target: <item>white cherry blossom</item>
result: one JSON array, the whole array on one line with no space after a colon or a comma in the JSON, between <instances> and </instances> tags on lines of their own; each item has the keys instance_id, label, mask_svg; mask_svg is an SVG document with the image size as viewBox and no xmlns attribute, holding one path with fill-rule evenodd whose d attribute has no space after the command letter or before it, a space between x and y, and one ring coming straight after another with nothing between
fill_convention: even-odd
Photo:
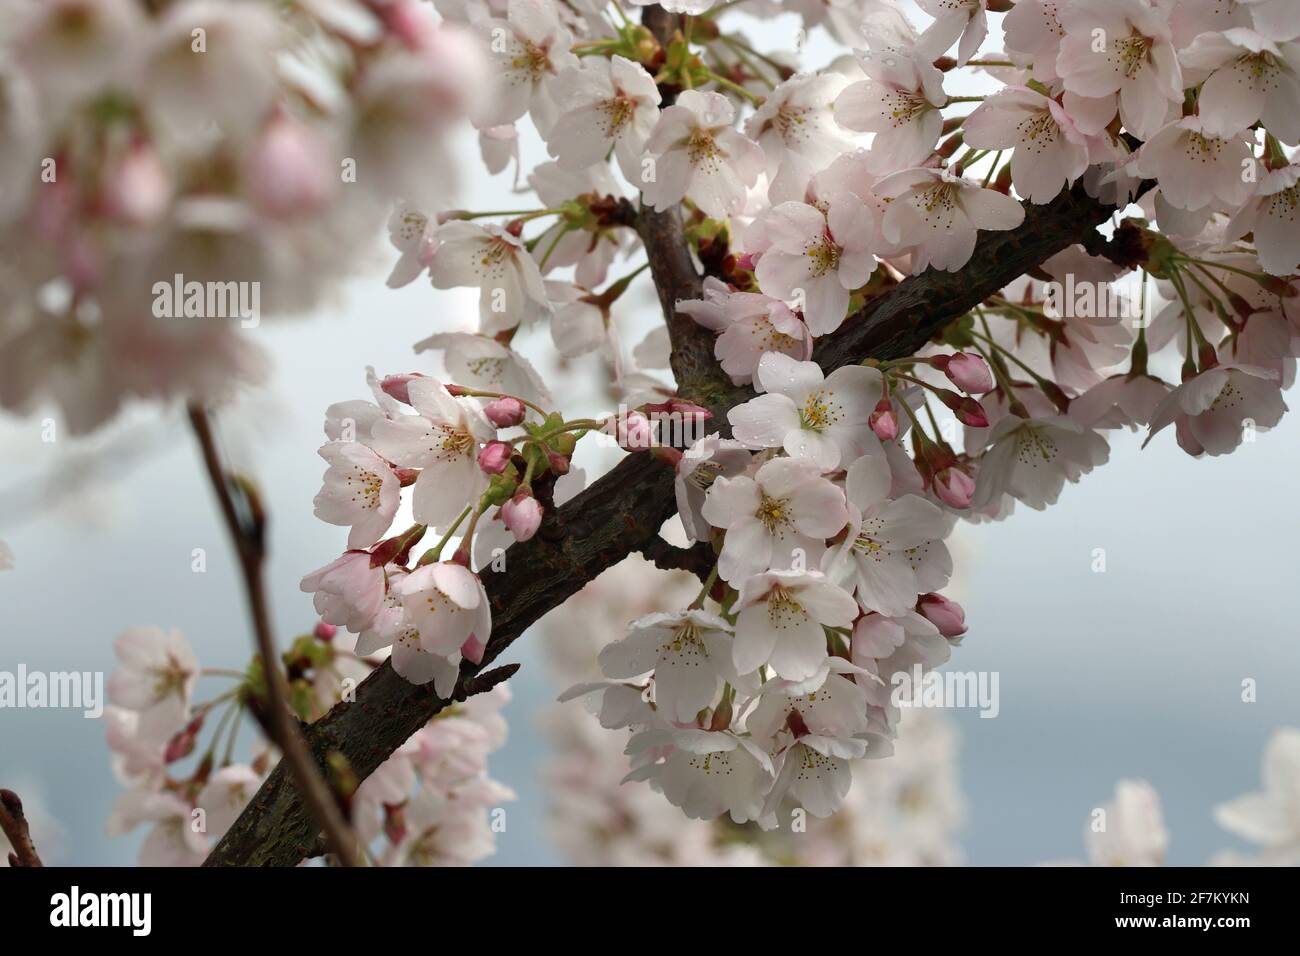
<instances>
[{"instance_id":1,"label":"white cherry blossom","mask_svg":"<svg viewBox=\"0 0 1300 956\"><path fill-rule=\"evenodd\" d=\"M994 425L988 439L989 449L984 456L976 478L977 485L971 506L978 509L997 503L1004 495L1009 495L1037 510L1041 510L1056 501L1066 481L1077 482L1080 477L1108 460L1110 450L1105 440L1092 430L1064 417L1025 419L1009 413Z\"/></svg>"},{"instance_id":2,"label":"white cherry blossom","mask_svg":"<svg viewBox=\"0 0 1300 956\"><path fill-rule=\"evenodd\" d=\"M843 366L825 377L817 363L797 361L782 353L769 352L760 361L755 377L764 394L732 409L728 414L735 438L753 449L782 448L793 457L809 461L825 472L833 471L880 445L868 422L883 392L880 371L862 366Z\"/></svg>"},{"instance_id":3,"label":"white cherry blossom","mask_svg":"<svg viewBox=\"0 0 1300 956\"><path fill-rule=\"evenodd\" d=\"M795 459L777 458L762 465L753 477L717 478L708 491L701 513L708 523L728 531L718 561L719 576L734 584L769 567L787 568L800 559L804 566L812 566L821 556L824 540L839 532L847 516L841 491L821 475L816 465Z\"/></svg>"},{"instance_id":4,"label":"white cherry blossom","mask_svg":"<svg viewBox=\"0 0 1300 956\"><path fill-rule=\"evenodd\" d=\"M564 165L576 169L585 168L602 161L612 148L624 176L632 183L639 183L646 143L658 122L661 96L655 83L643 67L615 54L609 59L600 58L583 62L581 69L569 69L560 74L553 85L553 94L561 113L548 137L548 150Z\"/></svg>"},{"instance_id":5,"label":"white cherry blossom","mask_svg":"<svg viewBox=\"0 0 1300 956\"><path fill-rule=\"evenodd\" d=\"M370 448L354 442L329 442L318 451L329 465L321 490L314 499L314 514L327 523L350 527L348 548L364 548L374 543L388 530L400 504L400 483L392 468Z\"/></svg>"},{"instance_id":6,"label":"white cherry blossom","mask_svg":"<svg viewBox=\"0 0 1300 956\"><path fill-rule=\"evenodd\" d=\"M771 243L758 262L756 274L764 293L796 304L802 311L812 336L828 335L841 325L846 315L851 291L865 284L876 267L874 253L876 226L872 212L855 194L844 192L831 196L825 212L804 203L787 202L775 207L767 218L767 236Z\"/></svg>"},{"instance_id":7,"label":"white cherry blossom","mask_svg":"<svg viewBox=\"0 0 1300 956\"><path fill-rule=\"evenodd\" d=\"M1011 176L1017 192L1036 204L1048 202L1082 175L1089 164L1089 142L1062 106L1052 99L1026 87L1008 87L987 98L963 123L964 143L982 149L1014 149L1011 159Z\"/></svg>"},{"instance_id":8,"label":"white cherry blossom","mask_svg":"<svg viewBox=\"0 0 1300 956\"><path fill-rule=\"evenodd\" d=\"M847 628L857 615L857 606L850 595L816 571L769 571L751 576L741 583L734 611L737 615L734 648L735 669L742 674L748 674L767 664L779 677L792 681L802 681L816 674L827 658L827 638L824 628Z\"/></svg>"},{"instance_id":9,"label":"white cherry blossom","mask_svg":"<svg viewBox=\"0 0 1300 956\"><path fill-rule=\"evenodd\" d=\"M1152 415L1149 434L1144 445L1172 423L1175 427L1178 444L1191 455L1221 455L1232 451L1243 441L1248 427L1264 430L1276 426L1287 407L1282 397L1277 373L1252 366L1224 364L1203 371L1172 390L1159 404Z\"/></svg>"},{"instance_id":10,"label":"white cherry blossom","mask_svg":"<svg viewBox=\"0 0 1300 956\"><path fill-rule=\"evenodd\" d=\"M1056 66L1066 92L1077 96L1110 102L1109 114L1114 115L1116 101L1123 125L1138 138L1146 139L1165 124L1175 105L1182 101L1182 76L1166 16L1143 0L1074 0L1060 9L1059 18L1064 31Z\"/></svg>"},{"instance_id":11,"label":"white cherry blossom","mask_svg":"<svg viewBox=\"0 0 1300 956\"><path fill-rule=\"evenodd\" d=\"M625 637L604 647L598 656L601 669L610 678L634 678L653 672L654 702L663 719L677 723L691 723L702 709L712 704L723 682L736 679L732 664L732 630L728 622L715 615L696 608L681 612L652 614L632 622Z\"/></svg>"},{"instance_id":12,"label":"white cherry blossom","mask_svg":"<svg viewBox=\"0 0 1300 956\"><path fill-rule=\"evenodd\" d=\"M416 520L436 528L446 528L469 502L475 501L486 487L487 477L478 466L477 459L480 444L494 438L497 432L473 400L454 397L435 379L420 377L412 380L408 386L411 403L419 414L377 421L372 428L371 447L386 459L401 466L422 469L414 487L413 507Z\"/></svg>"},{"instance_id":13,"label":"white cherry blossom","mask_svg":"<svg viewBox=\"0 0 1300 956\"><path fill-rule=\"evenodd\" d=\"M849 512L848 533L844 540L827 551L822 566L831 580L855 594L862 609L899 617L915 605L917 595L943 587L951 571L951 560L944 542L953 521L935 504L913 493L892 500L888 498L892 481L889 465L883 452L860 457L849 467L845 483Z\"/></svg>"},{"instance_id":14,"label":"white cherry blossom","mask_svg":"<svg viewBox=\"0 0 1300 956\"><path fill-rule=\"evenodd\" d=\"M644 165L634 181L641 188L644 201L658 210L665 210L687 197L710 217L722 218L739 213L745 201L747 189L753 186L764 168L764 156L761 147L732 128L736 110L727 98L717 93L688 90L679 95L674 104L663 110L655 129L646 144L646 150L653 155L653 162Z\"/></svg>"},{"instance_id":15,"label":"white cherry blossom","mask_svg":"<svg viewBox=\"0 0 1300 956\"><path fill-rule=\"evenodd\" d=\"M462 286L480 289L479 313L482 331L491 334L533 321L548 313L549 305L538 266L517 236L496 225L483 226L466 220L445 223L438 231L439 247L429 267L434 288L447 289Z\"/></svg>"},{"instance_id":16,"label":"white cherry blossom","mask_svg":"<svg viewBox=\"0 0 1300 956\"><path fill-rule=\"evenodd\" d=\"M899 172L880 181L876 188L878 195L892 200L882 222L884 238L912 249L912 273L917 274L929 267L949 271L956 271L970 261L979 229L1002 231L1016 228L1024 220L1024 208L1012 198L941 170L916 168Z\"/></svg>"}]
</instances>

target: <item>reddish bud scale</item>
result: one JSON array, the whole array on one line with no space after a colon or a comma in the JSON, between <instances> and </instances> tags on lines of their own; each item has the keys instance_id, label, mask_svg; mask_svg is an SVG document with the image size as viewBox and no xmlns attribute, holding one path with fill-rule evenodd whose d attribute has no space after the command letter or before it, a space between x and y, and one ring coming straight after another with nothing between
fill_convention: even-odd
<instances>
[{"instance_id":1,"label":"reddish bud scale","mask_svg":"<svg viewBox=\"0 0 1300 956\"><path fill-rule=\"evenodd\" d=\"M975 399L968 396L964 396L947 389L935 389L934 393L946 407L953 411L958 420L971 427L987 427L988 423L987 415L981 403Z\"/></svg>"}]
</instances>

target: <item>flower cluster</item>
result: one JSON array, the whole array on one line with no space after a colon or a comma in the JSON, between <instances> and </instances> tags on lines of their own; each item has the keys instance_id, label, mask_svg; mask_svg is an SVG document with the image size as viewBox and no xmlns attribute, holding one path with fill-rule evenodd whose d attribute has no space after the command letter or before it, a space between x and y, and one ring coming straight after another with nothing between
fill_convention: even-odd
<instances>
[{"instance_id":1,"label":"flower cluster","mask_svg":"<svg viewBox=\"0 0 1300 956\"><path fill-rule=\"evenodd\" d=\"M1170 429L1190 456L1227 454L1279 422L1300 351L1300 162L1300 23L1277 0L1207 3L1196 0L920 0L920 25L893 0L646 4L642 22L599 0L299 0L295 3L107 0L16 1L0 43L0 246L0 406L21 410L53 400L75 433L98 428L130 397L210 399L261 373L262 359L238 327L320 302L388 212L392 285L476 292L477 329L440 328L414 346L439 358L446 374L368 374L370 396L328 408L317 516L348 531L343 554L301 580L324 623L284 655L300 717L316 718L384 653L400 675L451 700L461 675L495 656L487 575L511 544L549 535L548 518L586 479L574 462L584 435L606 435L650 469L672 468L679 526L702 586L694 598L646 609L597 651L601 679L585 679L566 696L590 698L603 727L628 730L629 781L647 781L690 818L772 827L794 806L821 818L852 805L864 759L891 755L900 728L896 678L942 665L966 630L963 609L943 593L954 570L946 541L958 520L1003 519L1018 503L1041 510L1110 456L1109 431ZM139 630L121 638L110 742L128 791L114 825L152 821L148 860L194 862L263 777L268 755L241 766L206 753L188 778L172 776L217 704L260 713L264 676L251 669L231 694L194 706L198 665L180 636ZM354 821L384 862L469 862L490 847L483 810L507 795L486 777L485 754L501 743L497 696L447 711L354 792ZM920 296L910 317L933 333L919 350L847 363L825 341L863 324L886 295L986 279L979 243L1012 251L1021 227L1056 253L960 309ZM449 209L445 139L459 117L472 124L489 174L513 173L523 209ZM564 415L523 351L540 327L564 362L599 356L617 414ZM750 43L744 19L792 14L846 48L831 62L812 63ZM630 286L654 278L670 322L625 353L619 327ZM1118 218L1080 245L1040 238L1044 217L1113 206ZM1264 798L1221 811L1238 830L1274 837L1273 804ZM687 357L701 394L666 377L688 339L711 339L716 369ZM703 271L700 291L675 302L664 273ZM520 143L534 132L548 158L525 171ZM1150 802L1124 791L1122 808Z\"/></svg>"},{"instance_id":2,"label":"flower cluster","mask_svg":"<svg viewBox=\"0 0 1300 956\"><path fill-rule=\"evenodd\" d=\"M427 3L302 0L296 3L110 0L5 0L0 50L0 301L0 407L24 412L38 403L56 403L72 433L85 433L108 421L128 399L220 399L235 383L263 378L267 360L244 330L269 317L316 307L359 262L351 237L373 234L395 198L441 199L453 174L444 143L450 123L478 107L486 63L464 30L438 21Z\"/></svg>"},{"instance_id":3,"label":"flower cluster","mask_svg":"<svg viewBox=\"0 0 1300 956\"><path fill-rule=\"evenodd\" d=\"M606 732L585 714L563 704L548 715L547 729L558 754L548 770L550 827L555 841L570 860L581 865L949 865L961 859L954 835L964 816L957 780L955 734L947 719L929 711L909 711L891 760L855 763L853 787L834 820L806 819L806 829L764 832L755 826L736 826L727 816L714 820L686 819L642 782L619 785L627 770L623 749L626 737ZM592 661L608 634L625 628L632 619L688 601L695 588L688 573L658 571L634 556L606 572L541 622L550 671L562 682L592 678Z\"/></svg>"},{"instance_id":4,"label":"flower cluster","mask_svg":"<svg viewBox=\"0 0 1300 956\"><path fill-rule=\"evenodd\" d=\"M551 156L525 177L538 205L499 213L402 205L389 225L399 257L389 282L478 291L479 333L438 333L416 347L441 354L454 386L415 373L374 382L377 402L334 406L327 422L329 471L316 510L324 520L350 527L348 553L303 581L325 619L358 632L366 649L392 645L398 672L447 694L463 658L478 661L491 628L486 594L471 569L537 531L584 433L600 430L674 468L681 530L716 556L694 601L641 616L598 654L603 680L580 683L570 696L592 696L604 727L630 728L631 779L648 780L689 816L773 825L784 805L827 816L845 803L859 759L889 755L899 726L895 675L942 664L966 629L962 609L942 594L953 568L945 542L957 519L1002 519L1019 503L1041 510L1109 456L1108 430L1174 427L1179 445L1193 455L1227 453L1279 421L1300 348L1296 214L1300 46L1270 4L1135 0L921 3L931 22L918 27L894 3L670 3L637 24L619 6L515 0L437 6L474 35L493 66L487 105L471 113L490 172L509 166L526 115ZM816 340L833 335L910 276L966 269L981 234L1013 232L1068 190L1114 205L1127 217L1086 245L1072 245L942 326L916 355L833 367L812 362ZM616 271L666 221L704 269L703 295L672 306L716 336L714 355L724 376L757 394L686 442L657 442L651 411L672 408L702 424L710 417L646 371L665 368L663 335L622 354L615 305L650 262ZM595 352L609 358L613 395L637 410L614 418L564 418L514 343L520 330L544 325L564 359ZM753 48L734 18L775 14L783 6L855 52L811 69ZM384 539L408 485L417 526ZM431 527L443 540L410 565L410 547ZM990 15L1002 16L1003 50L986 50ZM991 94L955 95L992 80ZM441 553L455 533L461 537L450 562Z\"/></svg>"},{"instance_id":5,"label":"flower cluster","mask_svg":"<svg viewBox=\"0 0 1300 956\"><path fill-rule=\"evenodd\" d=\"M145 866L198 866L240 815L273 767L277 755L258 733L246 763L235 760L238 735L246 713L265 729L269 702L259 660L242 672L201 669L192 648L180 632L148 627L125 631L114 644L119 666L110 677L107 737L116 776L124 786L108 823L110 835L148 826L138 860ZM510 695L503 685L438 714L359 787L350 771L337 767L336 793L350 808L357 834L376 862L386 865L464 865L494 852L494 832L489 814L514 795L487 775L487 755L504 744L507 729L499 711ZM349 647L344 633L321 621L310 634L300 635L283 657L298 718L313 721L341 699L352 700L356 686L378 662ZM201 703L194 700L200 678L234 678L238 684ZM200 749L205 727L215 724L208 743ZM188 757L198 758L182 770Z\"/></svg>"}]
</instances>

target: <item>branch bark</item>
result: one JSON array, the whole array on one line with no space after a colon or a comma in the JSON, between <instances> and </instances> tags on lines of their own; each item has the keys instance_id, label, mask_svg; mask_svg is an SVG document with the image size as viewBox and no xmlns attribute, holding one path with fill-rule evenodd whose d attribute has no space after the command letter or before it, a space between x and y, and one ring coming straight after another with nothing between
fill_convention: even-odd
<instances>
[{"instance_id":1,"label":"branch bark","mask_svg":"<svg viewBox=\"0 0 1300 956\"><path fill-rule=\"evenodd\" d=\"M657 561L688 562L695 553L664 549L657 530L674 512L672 471L645 455L631 455L563 508L548 512L536 537L507 550L504 569L482 573L493 616L493 633L480 666L465 661L453 700L460 700L509 675L482 671L534 622L633 551L641 551ZM1076 187L1044 205L1026 204L1025 223L1016 231L981 234L970 262L956 273L929 271L907 279L848 318L839 331L821 341L813 356L826 371L868 358L887 359L912 355L943 327L1054 254L1089 237L1116 210ZM702 284L683 235L679 209L661 212L642 207L634 224L645 246L672 343L672 368L681 395L713 411L710 430L729 434L726 411L754 395L751 387L733 385L713 357L714 336L676 309L677 300L700 297ZM356 703L341 703L305 731L308 745L319 763L330 750L342 753L362 780L449 702L402 680L386 662L359 686ZM295 865L315 842L311 822L283 769L277 768L204 865ZM663 41L675 30L676 18L656 6L647 6L643 21Z\"/></svg>"},{"instance_id":2,"label":"branch bark","mask_svg":"<svg viewBox=\"0 0 1300 956\"><path fill-rule=\"evenodd\" d=\"M199 445L205 466L238 555L268 697L268 730L283 754L297 789L304 795L306 807L319 823L329 846L344 866L357 866L361 861L361 849L326 782L317 760L308 752L289 708L289 690L278 662L271 630L262 571L264 560L264 517L255 497L246 488L241 497L243 508L237 506L232 488L237 482L222 466L207 413L200 405L192 404L187 411Z\"/></svg>"},{"instance_id":3,"label":"branch bark","mask_svg":"<svg viewBox=\"0 0 1300 956\"><path fill-rule=\"evenodd\" d=\"M9 866L16 868L41 868L43 864L32 841L28 824L21 801L13 791L6 789L0 789L0 828L8 840L12 849L8 856Z\"/></svg>"}]
</instances>

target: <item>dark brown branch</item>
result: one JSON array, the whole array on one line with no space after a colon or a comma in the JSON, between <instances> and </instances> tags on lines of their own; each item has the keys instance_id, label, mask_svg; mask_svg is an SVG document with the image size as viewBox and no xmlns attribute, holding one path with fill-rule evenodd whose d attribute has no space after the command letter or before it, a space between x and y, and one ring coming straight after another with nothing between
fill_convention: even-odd
<instances>
[{"instance_id":1,"label":"dark brown branch","mask_svg":"<svg viewBox=\"0 0 1300 956\"><path fill-rule=\"evenodd\" d=\"M262 570L265 554L264 541L265 519L255 495L226 472L221 463L207 413L200 405L192 404L188 410L192 428L199 443L206 469L237 551L249 605L268 698L269 711L268 730L284 755L294 783L333 851L344 866L357 866L361 861L358 845L314 758L308 751L289 707L289 690L277 659L265 593ZM237 505L234 491L239 488L242 508Z\"/></svg>"},{"instance_id":2,"label":"dark brown branch","mask_svg":"<svg viewBox=\"0 0 1300 956\"><path fill-rule=\"evenodd\" d=\"M642 555L657 567L664 570L687 570L703 581L708 578L717 561L717 556L711 546L706 542L700 542L685 548L672 545L658 537L641 551Z\"/></svg>"},{"instance_id":3,"label":"dark brown branch","mask_svg":"<svg viewBox=\"0 0 1300 956\"><path fill-rule=\"evenodd\" d=\"M20 799L13 791L6 789L0 789L0 827L13 849L8 855L9 866L16 868L44 867L30 836L29 826Z\"/></svg>"}]
</instances>

